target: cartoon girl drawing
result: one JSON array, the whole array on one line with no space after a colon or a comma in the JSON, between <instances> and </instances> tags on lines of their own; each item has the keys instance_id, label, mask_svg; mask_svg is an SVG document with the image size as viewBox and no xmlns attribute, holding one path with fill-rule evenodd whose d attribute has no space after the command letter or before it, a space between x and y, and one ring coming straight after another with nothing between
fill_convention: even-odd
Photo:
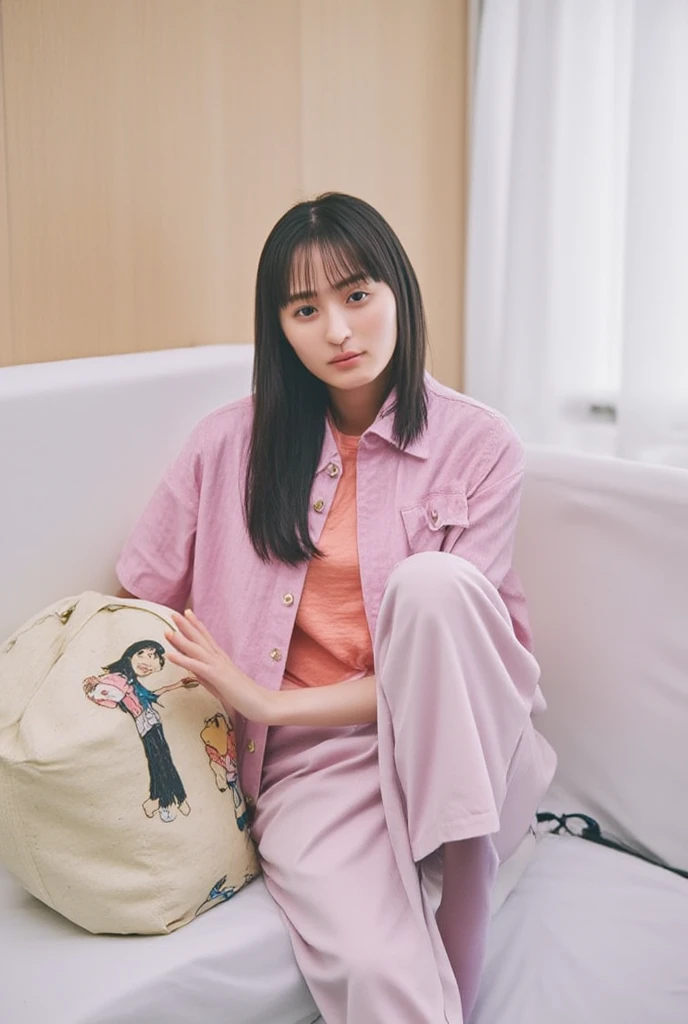
<instances>
[{"instance_id":1,"label":"cartoon girl drawing","mask_svg":"<svg viewBox=\"0 0 688 1024\"><path fill-rule=\"evenodd\" d=\"M86 697L100 706L119 709L133 718L143 746L149 770L149 797L142 805L146 816L153 817L157 812L162 821L171 823L176 817L176 807L185 816L191 812L182 781L174 765L168 744L164 735L161 718L155 706L161 694L183 687L187 688L199 684L192 676L154 691L147 688L140 680L160 671L165 664L164 647L155 640L143 640L130 645L118 660L104 667L104 675L87 677L82 684Z\"/></svg>"},{"instance_id":2,"label":"cartoon girl drawing","mask_svg":"<svg viewBox=\"0 0 688 1024\"><path fill-rule=\"evenodd\" d=\"M247 813L239 787L236 741L233 726L224 714L217 714L205 721L204 727L200 734L214 774L217 788L223 792L229 789L232 796L236 823L240 831L245 830L247 823Z\"/></svg>"}]
</instances>

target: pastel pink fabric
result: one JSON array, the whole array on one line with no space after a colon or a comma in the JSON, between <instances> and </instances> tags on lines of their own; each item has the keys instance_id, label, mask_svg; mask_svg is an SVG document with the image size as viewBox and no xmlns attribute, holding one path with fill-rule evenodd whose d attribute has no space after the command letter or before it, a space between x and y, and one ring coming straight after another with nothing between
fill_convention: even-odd
<instances>
[{"instance_id":1,"label":"pastel pink fabric","mask_svg":"<svg viewBox=\"0 0 688 1024\"><path fill-rule=\"evenodd\" d=\"M477 994L489 919L489 897L497 862L507 858L526 833L554 772L556 758L532 725L531 712L544 707L537 695L538 663L515 637L507 608L494 587L471 563L444 553L424 553L404 560L391 575L380 610L374 651L378 689L378 726L338 729L279 728L270 730L263 780L254 827L267 886L285 915L297 960L327 1024L459 1024L468 1018ZM418 865L442 846L444 853L442 900L448 897L449 914L435 918L425 889L419 884Z\"/></svg>"},{"instance_id":2,"label":"pastel pink fabric","mask_svg":"<svg viewBox=\"0 0 688 1024\"><path fill-rule=\"evenodd\" d=\"M359 444L357 471L357 509L361 585L370 634L374 641L385 587L394 568L414 553L437 551L456 554L471 563L501 595L518 640L528 649L530 638L523 594L512 567L512 554L523 476L523 448L507 421L496 412L444 386L427 374L428 426L423 435L403 451L393 441L392 393ZM249 542L242 511L244 473L252 416L251 397L214 412L196 427L176 462L170 467L132 533L116 566L122 586L137 596L182 610L190 598L199 617L244 673L273 691L280 687L308 565L293 566L262 563ZM317 545L340 481L342 466L339 451L328 425L310 497L309 530ZM267 731L266 727L237 720L240 777L249 802L258 798Z\"/></svg>"}]
</instances>

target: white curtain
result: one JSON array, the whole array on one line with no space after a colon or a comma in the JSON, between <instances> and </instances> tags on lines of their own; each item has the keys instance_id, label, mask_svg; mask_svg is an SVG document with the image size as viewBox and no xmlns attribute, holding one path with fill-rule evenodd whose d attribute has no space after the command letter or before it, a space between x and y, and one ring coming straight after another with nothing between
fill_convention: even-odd
<instances>
[{"instance_id":1,"label":"white curtain","mask_svg":"<svg viewBox=\"0 0 688 1024\"><path fill-rule=\"evenodd\" d=\"M484 0L479 34L473 110L467 277L467 392L506 413L525 440L688 466L688 0Z\"/></svg>"}]
</instances>

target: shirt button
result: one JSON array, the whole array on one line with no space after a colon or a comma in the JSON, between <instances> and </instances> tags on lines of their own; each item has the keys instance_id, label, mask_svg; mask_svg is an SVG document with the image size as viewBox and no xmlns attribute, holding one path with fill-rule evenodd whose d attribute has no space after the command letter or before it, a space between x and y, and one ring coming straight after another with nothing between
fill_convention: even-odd
<instances>
[{"instance_id":1,"label":"shirt button","mask_svg":"<svg viewBox=\"0 0 688 1024\"><path fill-rule=\"evenodd\" d=\"M256 749L256 745L254 740L252 739L248 741L247 745L247 749L248 753L254 753Z\"/></svg>"},{"instance_id":2,"label":"shirt button","mask_svg":"<svg viewBox=\"0 0 688 1024\"><path fill-rule=\"evenodd\" d=\"M283 604L287 606L291 606L294 601L294 596L290 593L285 593L282 598Z\"/></svg>"},{"instance_id":3,"label":"shirt button","mask_svg":"<svg viewBox=\"0 0 688 1024\"><path fill-rule=\"evenodd\" d=\"M313 507L315 511L319 513L323 511L325 504L322 499L319 499L314 502Z\"/></svg>"},{"instance_id":4,"label":"shirt button","mask_svg":"<svg viewBox=\"0 0 688 1024\"><path fill-rule=\"evenodd\" d=\"M280 650L274 647L270 652L270 657L273 661L278 662L282 659L282 654Z\"/></svg>"},{"instance_id":5,"label":"shirt button","mask_svg":"<svg viewBox=\"0 0 688 1024\"><path fill-rule=\"evenodd\" d=\"M248 807L251 808L255 805L255 801L253 797L250 795L246 795L245 797L245 801Z\"/></svg>"},{"instance_id":6,"label":"shirt button","mask_svg":"<svg viewBox=\"0 0 688 1024\"><path fill-rule=\"evenodd\" d=\"M333 463L330 463L327 467L327 472L329 476L333 478L339 475L339 467Z\"/></svg>"}]
</instances>

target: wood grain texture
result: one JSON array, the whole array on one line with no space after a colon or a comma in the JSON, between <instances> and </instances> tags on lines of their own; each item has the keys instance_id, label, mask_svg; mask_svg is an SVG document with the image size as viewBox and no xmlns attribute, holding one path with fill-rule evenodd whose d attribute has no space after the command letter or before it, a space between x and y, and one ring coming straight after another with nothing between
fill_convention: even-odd
<instances>
[{"instance_id":1,"label":"wood grain texture","mask_svg":"<svg viewBox=\"0 0 688 1024\"><path fill-rule=\"evenodd\" d=\"M302 35L303 187L306 195L331 188L358 194L380 210L401 238L419 277L427 309L431 351L429 369L451 386L460 386L464 263L465 147L465 80L467 37L467 5L445 0L352 0L343 6L334 0L302 0Z\"/></svg>"},{"instance_id":2,"label":"wood grain texture","mask_svg":"<svg viewBox=\"0 0 688 1024\"><path fill-rule=\"evenodd\" d=\"M16 355L20 361L222 342L245 342L252 334L252 290L256 256L269 225L296 196L299 182L298 79L291 65L298 48L298 10L287 0L258 5L204 0L10 0L6 4L7 137L10 154Z\"/></svg>"},{"instance_id":3,"label":"wood grain texture","mask_svg":"<svg viewBox=\"0 0 688 1024\"><path fill-rule=\"evenodd\" d=\"M4 106L4 74L2 21L3 17L3 6L0 1L0 366L10 365L15 362L13 346L10 261L9 213L6 169L7 165Z\"/></svg>"},{"instance_id":4,"label":"wood grain texture","mask_svg":"<svg viewBox=\"0 0 688 1024\"><path fill-rule=\"evenodd\" d=\"M459 0L259 0L2 0L9 240L2 264L3 179L0 175L0 300L4 268L12 299L0 316L0 358L20 362L191 345L251 340L255 267L265 235L291 202L330 189L348 190L376 204L398 232L419 274L428 309L434 373L449 384L460 385L465 169L466 4Z\"/></svg>"}]
</instances>

